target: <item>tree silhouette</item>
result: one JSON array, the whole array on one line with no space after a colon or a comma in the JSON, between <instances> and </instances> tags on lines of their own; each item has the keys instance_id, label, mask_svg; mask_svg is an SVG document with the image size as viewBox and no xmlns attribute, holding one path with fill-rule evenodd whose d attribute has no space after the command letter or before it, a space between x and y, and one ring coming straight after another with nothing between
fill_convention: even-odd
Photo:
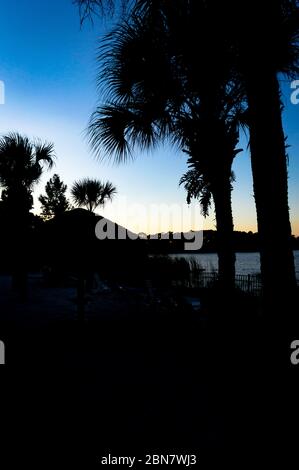
<instances>
[{"instance_id":1,"label":"tree silhouette","mask_svg":"<svg viewBox=\"0 0 299 470\"><path fill-rule=\"evenodd\" d=\"M103 208L107 200L112 200L116 193L116 189L111 182L108 181L104 183L96 179L85 178L74 183L71 189L71 194L74 204L79 207L86 207L90 212L94 212L96 208L100 206ZM82 260L79 262L78 277L78 308L79 318L83 319L84 315L84 291L85 293L84 279L86 275L86 271L88 271L90 280L93 278L93 273L90 268L86 269L86 260Z\"/></svg>"},{"instance_id":2,"label":"tree silhouette","mask_svg":"<svg viewBox=\"0 0 299 470\"><path fill-rule=\"evenodd\" d=\"M239 87L232 84L228 79L230 71L224 66L218 70L218 64L211 65L203 52L202 59L209 72L195 80L194 71L198 57L188 54L191 45L189 41L177 43L175 20L180 22L181 31L187 32L190 20L189 16L183 20L185 12L165 10L158 21L156 11L148 16L136 16L123 24L105 38L102 53L103 66L99 80L105 87L108 104L99 107L92 117L89 131L91 144L94 150L101 156L103 151L121 161L131 156L136 146L142 150L151 147L168 138L191 156L196 164L198 179L198 187L204 190L209 186L215 203L217 224L219 235L219 273L223 286L232 288L234 281L234 268L235 258L232 241L233 225L231 205L231 171L233 160L237 153L236 146L238 142L238 120L236 116L240 109ZM214 53L224 55L222 50Z\"/></svg>"},{"instance_id":3,"label":"tree silhouette","mask_svg":"<svg viewBox=\"0 0 299 470\"><path fill-rule=\"evenodd\" d=\"M11 133L0 138L0 183L3 189L2 197L7 203L15 211L27 213L32 207L33 200L32 197L32 191L34 186L40 179L45 163L48 168L53 166L54 150L53 143L31 142L28 137L15 133Z\"/></svg>"},{"instance_id":4,"label":"tree silhouette","mask_svg":"<svg viewBox=\"0 0 299 470\"><path fill-rule=\"evenodd\" d=\"M26 277L26 241L28 236L29 216L29 212L33 204L33 200L32 193L34 186L39 180L45 167L50 169L53 165L54 153L54 147L52 143L38 141L32 142L29 138L18 133L11 133L0 138L0 183L3 189L2 194L2 199L8 211L11 215L11 221L9 229L11 241L14 248L12 255L13 275L13 279L14 285L20 288L24 296L26 293L25 289Z\"/></svg>"},{"instance_id":5,"label":"tree silhouette","mask_svg":"<svg viewBox=\"0 0 299 470\"><path fill-rule=\"evenodd\" d=\"M277 73L282 72L287 73L298 70L299 34L299 17L296 2L272 2L270 7L265 10L256 4L251 14L258 13L268 26L266 30L267 40L259 24L255 34L253 46L259 66L258 75L254 70L248 43L244 48L244 63L242 67L248 100L249 112L250 144L255 198L257 213L258 228L261 245L261 267L265 298L269 300L270 314L274 305L281 300L284 307L287 298L293 294L296 288L296 280L293 253L291 243L291 227L289 213L288 192L287 157L282 118L282 110L280 90Z\"/></svg>"},{"instance_id":6,"label":"tree silhouette","mask_svg":"<svg viewBox=\"0 0 299 470\"><path fill-rule=\"evenodd\" d=\"M58 174L54 174L52 178L46 183L45 189L46 195L42 195L38 198L42 206L42 214L43 218L48 219L61 214L70 209L71 206L67 199L65 194L67 189L67 185L62 182Z\"/></svg>"},{"instance_id":7,"label":"tree silhouette","mask_svg":"<svg viewBox=\"0 0 299 470\"><path fill-rule=\"evenodd\" d=\"M91 212L95 211L98 206L104 206L107 200L111 200L116 193L116 189L110 181L103 183L99 180L86 178L79 181L75 182L71 190L71 195L75 205L79 207L85 207Z\"/></svg>"},{"instance_id":8,"label":"tree silhouette","mask_svg":"<svg viewBox=\"0 0 299 470\"><path fill-rule=\"evenodd\" d=\"M232 52L232 63L239 80L243 85L247 96L248 106L247 120L250 131L250 146L255 200L257 213L258 229L260 238L261 268L265 296L270 313L279 300L284 308L286 300L294 294L296 287L294 260L291 244L291 229L288 202L287 165L286 144L282 121L282 109L280 85L278 78L279 72L288 76L298 73L299 57L299 9L297 0L276 0L263 2L253 1L238 2L227 0L223 2L209 2L215 18L214 31L216 41L225 39L230 45ZM246 11L246 23L242 20Z\"/></svg>"},{"instance_id":9,"label":"tree silhouette","mask_svg":"<svg viewBox=\"0 0 299 470\"><path fill-rule=\"evenodd\" d=\"M292 77L298 70L299 9L297 0L250 1L240 2L229 0L221 2L213 0L203 1L199 0L168 2L163 1L135 0L131 11L138 15L140 11L154 11L152 31L157 32L161 23L160 10L167 17L172 13L169 29L176 32L172 46L180 48L183 61L193 59L193 65L190 69L190 79L195 84L211 78L226 67L230 72L230 80L240 85L246 95L248 107L248 123L250 130L250 145L255 198L261 251L261 267L265 298L275 305L278 293L281 300L290 297L296 288L294 261L291 244L291 229L288 202L287 163L286 147L281 115L282 111L280 88L278 78L279 72ZM98 110L98 123L102 117L102 141L109 153L112 148L108 135L111 130L119 143L114 149L117 158L129 152L128 140L141 143L143 148L151 144L160 132L159 126L147 127L143 123L144 116L140 111L140 103L135 101L134 107L119 106L119 100L109 104L112 95L108 92L108 104ZM130 90L130 75L123 74L126 68L115 70L114 90ZM149 81L154 74L164 82L164 70L158 67L147 71ZM128 48L126 56L128 67L135 61L136 49ZM159 112L157 93L152 93L153 106L147 113ZM135 91L148 83L140 75L135 82ZM142 50L145 54L160 55L158 48L148 51L144 42ZM188 10L192 12L189 16L189 26L185 29L184 24ZM158 34L157 39L162 51L165 47ZM97 145L96 128L91 143ZM208 94L209 105L213 107L213 98ZM109 39L122 40L113 33ZM134 30L129 32L134 39ZM141 139L141 130L146 138ZM246 25L243 19L246 11ZM145 69L141 63L140 72ZM122 89L120 78L124 79ZM222 53L217 53L216 45Z\"/></svg>"}]
</instances>

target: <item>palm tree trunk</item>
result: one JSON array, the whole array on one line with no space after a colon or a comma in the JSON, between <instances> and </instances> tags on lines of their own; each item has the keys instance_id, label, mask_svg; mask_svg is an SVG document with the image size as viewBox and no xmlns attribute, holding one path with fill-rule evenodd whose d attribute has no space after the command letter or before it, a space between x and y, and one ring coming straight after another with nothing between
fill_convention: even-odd
<instances>
[{"instance_id":1,"label":"palm tree trunk","mask_svg":"<svg viewBox=\"0 0 299 470\"><path fill-rule=\"evenodd\" d=\"M246 82L249 110L250 142L254 193L260 242L261 269L265 301L267 308L275 306L281 301L281 305L285 305L290 297L296 292L296 281L294 263L294 258L291 246L291 228L288 203L287 160L283 127L279 84L275 73L261 73L254 75L248 72Z\"/></svg>"},{"instance_id":2,"label":"palm tree trunk","mask_svg":"<svg viewBox=\"0 0 299 470\"><path fill-rule=\"evenodd\" d=\"M27 296L27 281L28 275L27 271L28 245L28 219L25 214L21 211L17 211L14 215L15 219L12 223L12 234L11 238L12 242L12 246L14 247L11 260L12 262L12 286L19 296L20 300L26 300Z\"/></svg>"},{"instance_id":3,"label":"palm tree trunk","mask_svg":"<svg viewBox=\"0 0 299 470\"><path fill-rule=\"evenodd\" d=\"M220 286L224 293L229 295L233 290L235 286L235 254L233 244L233 235L234 229L231 200L231 190L232 192L230 177L231 172L229 170L229 173L220 175L220 178L214 187L212 192L214 201L216 218L217 230L218 269Z\"/></svg>"}]
</instances>

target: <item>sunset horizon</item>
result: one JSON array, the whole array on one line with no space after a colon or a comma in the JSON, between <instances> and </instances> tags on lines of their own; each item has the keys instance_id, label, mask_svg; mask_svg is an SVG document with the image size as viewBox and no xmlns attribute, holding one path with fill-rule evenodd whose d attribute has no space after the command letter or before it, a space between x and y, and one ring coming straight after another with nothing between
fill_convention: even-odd
<instances>
[{"instance_id":1,"label":"sunset horizon","mask_svg":"<svg viewBox=\"0 0 299 470\"><path fill-rule=\"evenodd\" d=\"M0 45L0 375L2 391L0 468L39 468L97 470L109 464L140 470L143 465L175 465L202 470L241 467L245 459L252 467L271 468L279 461L298 464L299 278L299 0L1 0Z\"/></svg>"}]
</instances>

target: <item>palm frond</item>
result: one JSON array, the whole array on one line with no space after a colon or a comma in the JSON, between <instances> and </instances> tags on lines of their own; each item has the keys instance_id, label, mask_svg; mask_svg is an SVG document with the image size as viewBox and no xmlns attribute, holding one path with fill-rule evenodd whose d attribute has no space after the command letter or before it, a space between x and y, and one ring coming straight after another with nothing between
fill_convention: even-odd
<instances>
[{"instance_id":1,"label":"palm frond","mask_svg":"<svg viewBox=\"0 0 299 470\"><path fill-rule=\"evenodd\" d=\"M86 180L75 181L71 189L71 196L75 205L80 207L85 205L86 201Z\"/></svg>"},{"instance_id":2,"label":"palm frond","mask_svg":"<svg viewBox=\"0 0 299 470\"><path fill-rule=\"evenodd\" d=\"M108 104L108 105L98 108L92 116L88 130L88 136L91 147L96 156L100 158L108 157L113 158L116 163L124 162L129 158L133 158L133 153L135 149L146 150L150 148L154 148L160 138L160 130L157 122L155 122L149 111L135 104L130 107L113 103Z\"/></svg>"},{"instance_id":3,"label":"palm frond","mask_svg":"<svg viewBox=\"0 0 299 470\"><path fill-rule=\"evenodd\" d=\"M211 206L212 196L210 185L205 179L203 175L199 173L196 169L192 169L187 171L181 178L179 184L184 186L187 193L187 203L190 204L192 199L198 199L201 205L201 209L202 213L205 217L209 215L209 210Z\"/></svg>"},{"instance_id":4,"label":"palm frond","mask_svg":"<svg viewBox=\"0 0 299 470\"><path fill-rule=\"evenodd\" d=\"M115 5L114 0L73 0L73 3L78 6L79 10L81 25L88 19L92 21L94 16L101 15L112 15L114 11Z\"/></svg>"},{"instance_id":5,"label":"palm frond","mask_svg":"<svg viewBox=\"0 0 299 470\"><path fill-rule=\"evenodd\" d=\"M48 170L52 168L54 164L55 155L54 148L54 144L50 142L43 142L38 140L35 144L35 151L36 163L41 164L46 163Z\"/></svg>"},{"instance_id":6,"label":"palm frond","mask_svg":"<svg viewBox=\"0 0 299 470\"><path fill-rule=\"evenodd\" d=\"M122 161L125 161L132 156L131 152L131 148L126 138L126 130L130 120L130 115L129 111L122 107L115 105L108 105L97 109L92 115L88 129L88 138L92 150L98 158L103 159L106 155L110 158L115 157L115 161L118 163Z\"/></svg>"},{"instance_id":7,"label":"palm frond","mask_svg":"<svg viewBox=\"0 0 299 470\"><path fill-rule=\"evenodd\" d=\"M99 204L102 205L107 201L105 200L110 200L110 202L117 193L116 187L114 187L112 183L108 181L109 182L103 183L102 182L102 186L99 199Z\"/></svg>"}]
</instances>

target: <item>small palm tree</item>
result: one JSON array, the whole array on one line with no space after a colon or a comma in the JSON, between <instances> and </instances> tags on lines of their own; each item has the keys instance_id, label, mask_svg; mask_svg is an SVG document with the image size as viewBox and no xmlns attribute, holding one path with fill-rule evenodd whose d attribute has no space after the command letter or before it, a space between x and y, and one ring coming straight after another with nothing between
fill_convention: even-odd
<instances>
[{"instance_id":1,"label":"small palm tree","mask_svg":"<svg viewBox=\"0 0 299 470\"><path fill-rule=\"evenodd\" d=\"M54 151L54 147L52 143L44 142L31 142L27 136L23 136L13 132L0 138L0 184L4 191L4 197L10 202L17 197L14 201L20 208L25 201L18 198L21 195L26 196L27 202L30 198L34 186L39 180L42 174L45 163L48 168L53 167Z\"/></svg>"},{"instance_id":2,"label":"small palm tree","mask_svg":"<svg viewBox=\"0 0 299 470\"><path fill-rule=\"evenodd\" d=\"M11 133L0 138L0 185L2 188L2 200L11 215L10 220L10 224L7 228L10 232L10 238L13 246L12 259L13 284L20 289L21 295L26 296L26 263L27 250L26 241L28 237L29 219L29 212L33 204L32 192L35 184L39 181L45 166L50 169L53 165L54 157L54 147L52 143L38 141L32 142L27 136L23 136L18 133Z\"/></svg>"},{"instance_id":3,"label":"small palm tree","mask_svg":"<svg viewBox=\"0 0 299 470\"><path fill-rule=\"evenodd\" d=\"M32 195L33 187L39 181L45 165L49 169L53 166L54 158L54 145L51 143L38 141L32 142L27 136L23 136L18 133L11 133L0 138L0 184L2 188L2 198L10 209L20 217L21 214L27 215L32 206L33 200Z\"/></svg>"},{"instance_id":4,"label":"small palm tree","mask_svg":"<svg viewBox=\"0 0 299 470\"><path fill-rule=\"evenodd\" d=\"M98 206L104 206L107 200L111 200L116 193L116 189L111 182L108 181L104 183L96 179L85 178L74 183L71 189L71 196L75 205L79 207L86 207L92 214ZM78 310L79 318L83 320L84 314L84 293L85 289L84 284L84 274L81 267L78 276ZM89 278L93 279L93 273L92 270L89 274Z\"/></svg>"},{"instance_id":5,"label":"small palm tree","mask_svg":"<svg viewBox=\"0 0 299 470\"><path fill-rule=\"evenodd\" d=\"M86 207L90 212L94 212L98 206L104 206L107 200L111 200L116 193L116 189L111 182L108 181L104 183L98 180L86 178L81 180L74 183L71 191L71 195L75 205L79 207Z\"/></svg>"}]
</instances>

